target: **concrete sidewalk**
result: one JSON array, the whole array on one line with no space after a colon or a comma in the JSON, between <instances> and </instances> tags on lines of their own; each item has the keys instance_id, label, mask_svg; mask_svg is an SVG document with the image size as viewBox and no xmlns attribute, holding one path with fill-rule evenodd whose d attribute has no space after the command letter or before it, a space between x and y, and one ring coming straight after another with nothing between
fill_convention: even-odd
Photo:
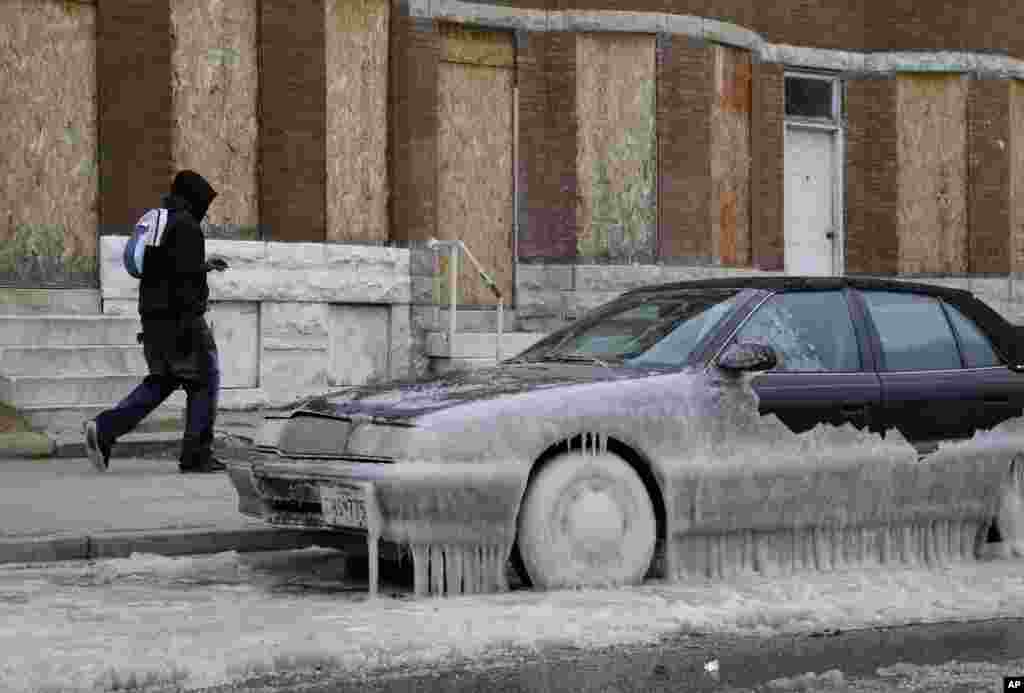
<instances>
[{"instance_id":1,"label":"concrete sidewalk","mask_svg":"<svg viewBox=\"0 0 1024 693\"><path fill-rule=\"evenodd\" d=\"M226 474L183 475L178 472L176 459L113 456L107 473L97 472L86 458L0 459L0 563L124 557L138 551L171 555L228 551L283 550L317 545L365 551L365 544L332 532L279 529L245 517L237 511L237 496Z\"/></svg>"}]
</instances>

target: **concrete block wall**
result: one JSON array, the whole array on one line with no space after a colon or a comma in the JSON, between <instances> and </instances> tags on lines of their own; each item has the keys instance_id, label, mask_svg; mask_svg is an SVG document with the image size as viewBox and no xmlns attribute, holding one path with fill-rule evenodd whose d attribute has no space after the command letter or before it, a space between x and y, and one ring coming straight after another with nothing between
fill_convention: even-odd
<instances>
[{"instance_id":1,"label":"concrete block wall","mask_svg":"<svg viewBox=\"0 0 1024 693\"><path fill-rule=\"evenodd\" d=\"M414 367L409 251L404 249L316 243L290 243L208 240L206 255L226 258L230 270L209 275L211 302L208 318L218 343L224 390L263 406L287 403L299 397L343 386L362 384L375 379L407 376ZM138 283L123 271L121 261L125 237L111 236L101 238L101 308L106 315L137 315Z\"/></svg>"}]
</instances>

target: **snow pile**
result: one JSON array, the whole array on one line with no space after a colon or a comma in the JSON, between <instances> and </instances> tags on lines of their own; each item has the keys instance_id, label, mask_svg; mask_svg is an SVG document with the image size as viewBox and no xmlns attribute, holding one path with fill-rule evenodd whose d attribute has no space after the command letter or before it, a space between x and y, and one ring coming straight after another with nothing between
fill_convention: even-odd
<instances>
[{"instance_id":1,"label":"snow pile","mask_svg":"<svg viewBox=\"0 0 1024 693\"><path fill-rule=\"evenodd\" d=\"M166 683L190 687L213 686L260 674L321 670L355 672L399 665L421 665L556 645L590 647L649 642L667 634L691 631L772 635L922 622L1024 616L1024 560L959 564L937 570L902 568L884 571L854 570L771 579L755 575L720 581L695 580L685 585L653 582L634 589L518 592L437 600L358 600L316 590L298 596L272 588L297 579L306 582L340 569L334 552L308 550L286 560L227 554L205 558L171 559L141 556L118 561L0 569L0 689L16 691L114 690Z\"/></svg>"}]
</instances>

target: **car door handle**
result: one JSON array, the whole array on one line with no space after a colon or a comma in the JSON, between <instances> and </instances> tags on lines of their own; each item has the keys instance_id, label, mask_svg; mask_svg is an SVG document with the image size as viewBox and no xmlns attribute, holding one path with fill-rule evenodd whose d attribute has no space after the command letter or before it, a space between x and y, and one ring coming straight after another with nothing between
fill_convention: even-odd
<instances>
[{"instance_id":1,"label":"car door handle","mask_svg":"<svg viewBox=\"0 0 1024 693\"><path fill-rule=\"evenodd\" d=\"M845 404L840 406L840 413L844 416L854 417L861 416L865 416L869 407L865 404Z\"/></svg>"},{"instance_id":2,"label":"car door handle","mask_svg":"<svg viewBox=\"0 0 1024 693\"><path fill-rule=\"evenodd\" d=\"M994 396L990 397L984 397L984 404L988 405L999 406L1005 406L1010 404L1010 400L1008 396Z\"/></svg>"}]
</instances>

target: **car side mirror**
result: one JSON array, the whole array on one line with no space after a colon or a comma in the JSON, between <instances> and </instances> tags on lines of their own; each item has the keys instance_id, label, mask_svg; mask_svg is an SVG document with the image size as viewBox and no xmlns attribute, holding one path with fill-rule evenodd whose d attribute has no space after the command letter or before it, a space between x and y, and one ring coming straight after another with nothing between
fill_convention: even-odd
<instances>
[{"instance_id":1,"label":"car side mirror","mask_svg":"<svg viewBox=\"0 0 1024 693\"><path fill-rule=\"evenodd\" d=\"M731 344L720 357L717 362L717 366L725 371L734 373L745 372L759 372L773 370L778 365L778 358L774 349L766 345L750 342Z\"/></svg>"}]
</instances>

